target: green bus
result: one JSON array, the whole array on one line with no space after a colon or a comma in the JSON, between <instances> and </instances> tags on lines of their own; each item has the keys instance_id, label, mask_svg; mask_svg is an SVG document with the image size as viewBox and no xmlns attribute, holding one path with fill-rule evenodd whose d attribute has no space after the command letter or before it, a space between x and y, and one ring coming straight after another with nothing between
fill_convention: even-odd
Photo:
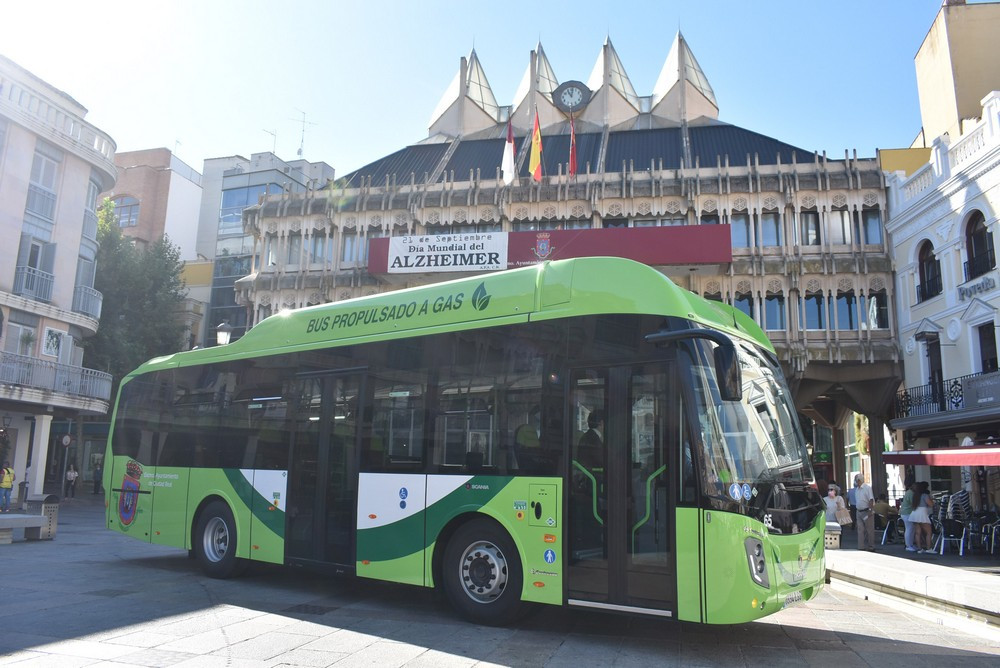
<instances>
[{"instance_id":1,"label":"green bus","mask_svg":"<svg viewBox=\"0 0 1000 668\"><path fill-rule=\"evenodd\" d=\"M719 624L750 621L816 595L824 579L824 516L793 403L770 343L754 321L730 306L699 298L648 266L618 258L578 258L278 313L230 345L179 353L149 361L124 379L115 406L105 471L108 528L148 542L190 549L210 577L231 577L250 561L273 562L425 587L440 587L460 614L477 623L506 624L528 603L577 606Z\"/></svg>"}]
</instances>

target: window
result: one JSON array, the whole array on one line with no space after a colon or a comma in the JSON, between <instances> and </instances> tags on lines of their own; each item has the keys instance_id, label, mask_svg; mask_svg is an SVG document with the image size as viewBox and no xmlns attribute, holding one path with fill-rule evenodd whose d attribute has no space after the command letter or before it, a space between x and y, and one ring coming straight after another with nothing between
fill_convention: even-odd
<instances>
[{"instance_id":1,"label":"window","mask_svg":"<svg viewBox=\"0 0 1000 668\"><path fill-rule=\"evenodd\" d=\"M886 329L889 327L888 310L888 300L886 290L869 293L867 304L862 296L860 304L863 315L863 321L872 329Z\"/></svg>"},{"instance_id":2,"label":"window","mask_svg":"<svg viewBox=\"0 0 1000 668\"><path fill-rule=\"evenodd\" d=\"M829 212L828 216L830 240L832 244L839 245L849 245L852 243L851 222L850 212L846 210L834 210Z\"/></svg>"},{"instance_id":3,"label":"window","mask_svg":"<svg viewBox=\"0 0 1000 668\"><path fill-rule=\"evenodd\" d=\"M359 237L354 231L348 230L343 233L342 240L342 251L341 258L342 262L351 263L357 261L358 253Z\"/></svg>"},{"instance_id":4,"label":"window","mask_svg":"<svg viewBox=\"0 0 1000 668\"><path fill-rule=\"evenodd\" d=\"M938 295L942 292L942 286L940 262L935 256L933 246L930 241L925 241L920 247L918 264L919 284L917 288L917 299L919 303Z\"/></svg>"},{"instance_id":5,"label":"window","mask_svg":"<svg viewBox=\"0 0 1000 668\"><path fill-rule=\"evenodd\" d=\"M881 244L883 239L882 234L882 225L879 209L864 209L861 214L864 239L864 244Z\"/></svg>"},{"instance_id":6,"label":"window","mask_svg":"<svg viewBox=\"0 0 1000 668\"><path fill-rule=\"evenodd\" d=\"M801 245L820 245L821 241L819 216L818 212L812 211L802 211L800 215L802 230Z\"/></svg>"},{"instance_id":7,"label":"window","mask_svg":"<svg viewBox=\"0 0 1000 668\"><path fill-rule=\"evenodd\" d=\"M302 253L302 237L301 233L290 233L287 238L287 247L286 264L291 265L298 265L300 261Z\"/></svg>"},{"instance_id":8,"label":"window","mask_svg":"<svg viewBox=\"0 0 1000 668\"><path fill-rule=\"evenodd\" d=\"M128 196L121 196L113 198L115 206L115 213L118 218L118 225L123 228L137 225L140 209L140 202L136 198Z\"/></svg>"},{"instance_id":9,"label":"window","mask_svg":"<svg viewBox=\"0 0 1000 668\"><path fill-rule=\"evenodd\" d=\"M36 328L29 325L21 324L11 321L6 328L6 336L4 344L4 351L18 355L30 356L33 352L35 340L37 336L37 332Z\"/></svg>"},{"instance_id":10,"label":"window","mask_svg":"<svg viewBox=\"0 0 1000 668\"><path fill-rule=\"evenodd\" d=\"M702 214L700 217L700 224L705 225L714 225L719 224L720 220L718 214Z\"/></svg>"},{"instance_id":11,"label":"window","mask_svg":"<svg viewBox=\"0 0 1000 668\"><path fill-rule=\"evenodd\" d=\"M761 241L761 245L765 247L782 246L782 241L781 226L779 214L776 212L765 212L760 215Z\"/></svg>"},{"instance_id":12,"label":"window","mask_svg":"<svg viewBox=\"0 0 1000 668\"><path fill-rule=\"evenodd\" d=\"M737 293L734 298L733 305L752 319L754 316L754 310L753 297L751 293Z\"/></svg>"},{"instance_id":13,"label":"window","mask_svg":"<svg viewBox=\"0 0 1000 668\"><path fill-rule=\"evenodd\" d=\"M966 243L968 260L965 264L965 277L967 281L982 275L996 266L992 233L986 228L983 214L976 210L969 221L966 232Z\"/></svg>"},{"instance_id":14,"label":"window","mask_svg":"<svg viewBox=\"0 0 1000 668\"><path fill-rule=\"evenodd\" d=\"M733 213L730 217L732 244L733 248L749 248L751 245L751 233L750 218L749 213Z\"/></svg>"},{"instance_id":15,"label":"window","mask_svg":"<svg viewBox=\"0 0 1000 668\"><path fill-rule=\"evenodd\" d=\"M517 221L519 222L514 222L512 227L513 231L549 231L562 229L561 224L557 221ZM610 225L605 224L605 228Z\"/></svg>"},{"instance_id":16,"label":"window","mask_svg":"<svg viewBox=\"0 0 1000 668\"><path fill-rule=\"evenodd\" d=\"M849 292L838 292L836 300L837 318L837 328L840 330L859 330L858 313L858 301L853 291Z\"/></svg>"},{"instance_id":17,"label":"window","mask_svg":"<svg viewBox=\"0 0 1000 668\"><path fill-rule=\"evenodd\" d=\"M316 231L309 239L309 261L312 263L320 263L325 262L328 258L328 240L325 234Z\"/></svg>"},{"instance_id":18,"label":"window","mask_svg":"<svg viewBox=\"0 0 1000 668\"><path fill-rule=\"evenodd\" d=\"M800 326L808 330L821 330L826 328L826 302L822 293L809 293L802 299L803 305L802 314L800 318Z\"/></svg>"},{"instance_id":19,"label":"window","mask_svg":"<svg viewBox=\"0 0 1000 668\"><path fill-rule=\"evenodd\" d=\"M995 327L992 322L977 327L981 366L981 371L985 373L996 371L998 370L998 354L995 333Z\"/></svg>"},{"instance_id":20,"label":"window","mask_svg":"<svg viewBox=\"0 0 1000 668\"><path fill-rule=\"evenodd\" d=\"M267 194L275 194L283 192L281 186L272 183L223 190L219 221L218 232L225 233L242 232L242 212L246 207L256 205L259 201L260 197Z\"/></svg>"},{"instance_id":21,"label":"window","mask_svg":"<svg viewBox=\"0 0 1000 668\"><path fill-rule=\"evenodd\" d=\"M786 322L785 299L783 295L779 294L776 295L768 294L765 299L765 330L786 330Z\"/></svg>"}]
</instances>

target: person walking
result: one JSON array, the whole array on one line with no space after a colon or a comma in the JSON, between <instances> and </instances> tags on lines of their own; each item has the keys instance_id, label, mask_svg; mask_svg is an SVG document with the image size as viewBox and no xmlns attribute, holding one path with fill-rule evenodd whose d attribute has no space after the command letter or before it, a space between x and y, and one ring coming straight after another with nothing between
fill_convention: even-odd
<instances>
[{"instance_id":1,"label":"person walking","mask_svg":"<svg viewBox=\"0 0 1000 668\"><path fill-rule=\"evenodd\" d=\"M831 522L838 523L837 510L846 511L846 506L843 497L838 495L836 486L829 485L827 489L827 496L823 498L826 505L826 521Z\"/></svg>"},{"instance_id":2,"label":"person walking","mask_svg":"<svg viewBox=\"0 0 1000 668\"><path fill-rule=\"evenodd\" d=\"M856 474L854 478L854 499L856 507L856 524L859 550L875 551L874 537L874 495L870 486L865 483L861 474Z\"/></svg>"},{"instance_id":3,"label":"person walking","mask_svg":"<svg viewBox=\"0 0 1000 668\"><path fill-rule=\"evenodd\" d=\"M70 463L69 469L66 473L66 487L64 495L65 498L75 498L75 490L76 482L80 474L76 470L74 465Z\"/></svg>"},{"instance_id":4,"label":"person walking","mask_svg":"<svg viewBox=\"0 0 1000 668\"><path fill-rule=\"evenodd\" d=\"M103 467L102 463L98 463L95 467L93 477L93 494L96 495L101 493L102 480L103 476Z\"/></svg>"},{"instance_id":5,"label":"person walking","mask_svg":"<svg viewBox=\"0 0 1000 668\"><path fill-rule=\"evenodd\" d=\"M915 482L911 480L906 486L906 491L902 499L900 507L900 516L904 523L904 537L905 549L910 552L917 552L918 550L914 543L914 531L915 527L910 518L914 507Z\"/></svg>"},{"instance_id":6,"label":"person walking","mask_svg":"<svg viewBox=\"0 0 1000 668\"><path fill-rule=\"evenodd\" d=\"M10 511L10 499L14 481L16 477L10 465L9 461L4 461L2 469L0 469L0 512L6 513Z\"/></svg>"}]
</instances>

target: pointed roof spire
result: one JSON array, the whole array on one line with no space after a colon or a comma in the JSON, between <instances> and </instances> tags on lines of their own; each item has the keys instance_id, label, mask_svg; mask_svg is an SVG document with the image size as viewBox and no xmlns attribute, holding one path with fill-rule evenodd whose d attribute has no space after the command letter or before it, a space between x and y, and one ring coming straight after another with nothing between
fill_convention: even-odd
<instances>
[{"instance_id":1,"label":"pointed roof spire","mask_svg":"<svg viewBox=\"0 0 1000 668\"><path fill-rule=\"evenodd\" d=\"M593 91L598 91L606 82L615 89L638 110L640 105L638 96L609 37L607 37L586 85Z\"/></svg>"},{"instance_id":2,"label":"pointed roof spire","mask_svg":"<svg viewBox=\"0 0 1000 668\"><path fill-rule=\"evenodd\" d=\"M718 117L718 105L712 87L679 29L654 88L652 102L654 109L664 99L674 92L681 93L679 84L684 82L687 93L693 93L688 96L681 96L685 101L680 111L680 119L689 119L698 116ZM676 112L672 110L663 110L673 117ZM707 107L705 102L715 110L713 115ZM700 96L701 100L690 98Z\"/></svg>"},{"instance_id":3,"label":"pointed roof spire","mask_svg":"<svg viewBox=\"0 0 1000 668\"><path fill-rule=\"evenodd\" d=\"M484 69L473 47L469 57L466 84L467 82L467 96L486 112L495 118L498 118L499 106L489 84Z\"/></svg>"},{"instance_id":4,"label":"pointed roof spire","mask_svg":"<svg viewBox=\"0 0 1000 668\"><path fill-rule=\"evenodd\" d=\"M544 95L551 101L552 92L558 87L559 82L539 40L536 47L536 90ZM532 83L532 72L531 63L529 62L514 97L513 106L516 109L531 91Z\"/></svg>"}]
</instances>

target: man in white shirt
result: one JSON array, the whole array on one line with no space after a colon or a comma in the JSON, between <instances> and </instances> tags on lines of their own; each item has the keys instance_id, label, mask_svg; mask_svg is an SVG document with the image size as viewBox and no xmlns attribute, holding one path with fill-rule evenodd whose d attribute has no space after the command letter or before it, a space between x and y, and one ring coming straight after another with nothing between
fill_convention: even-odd
<instances>
[{"instance_id":1,"label":"man in white shirt","mask_svg":"<svg viewBox=\"0 0 1000 668\"><path fill-rule=\"evenodd\" d=\"M875 551L874 530L874 494L869 484L865 483L861 474L856 474L854 478L854 495L857 512L856 526L857 524L858 550Z\"/></svg>"}]
</instances>

